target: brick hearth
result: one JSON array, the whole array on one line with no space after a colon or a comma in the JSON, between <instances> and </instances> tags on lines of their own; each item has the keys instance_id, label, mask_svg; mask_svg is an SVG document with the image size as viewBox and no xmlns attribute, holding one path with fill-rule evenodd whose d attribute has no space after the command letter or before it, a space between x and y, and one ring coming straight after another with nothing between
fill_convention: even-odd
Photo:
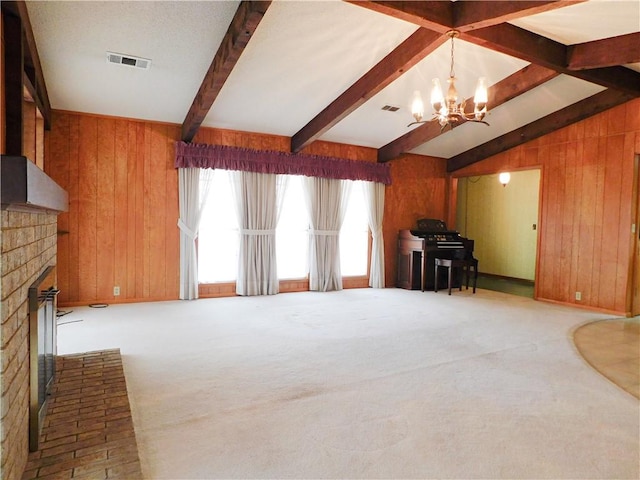
<instances>
[{"instance_id":1,"label":"brick hearth","mask_svg":"<svg viewBox=\"0 0 640 480\"><path fill-rule=\"evenodd\" d=\"M22 480L67 479L122 479L133 480L142 478L138 453L122 364L119 349L57 357L56 376L40 438L40 450L30 453Z\"/></svg>"}]
</instances>

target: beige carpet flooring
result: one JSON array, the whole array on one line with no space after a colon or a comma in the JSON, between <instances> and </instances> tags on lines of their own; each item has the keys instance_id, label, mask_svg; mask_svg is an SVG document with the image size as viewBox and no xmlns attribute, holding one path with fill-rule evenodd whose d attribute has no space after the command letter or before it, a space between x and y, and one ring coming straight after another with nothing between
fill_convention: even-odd
<instances>
[{"instance_id":1,"label":"beige carpet flooring","mask_svg":"<svg viewBox=\"0 0 640 480\"><path fill-rule=\"evenodd\" d=\"M637 479L640 475L640 409L638 400L603 377L583 360L572 343L572 332L583 323L613 317L487 290L436 293L390 289L360 289L326 293L303 292L264 297L243 297L109 306L103 309L79 308L59 319L58 340L60 354L117 348L121 350L144 478L156 479L277 478L459 478Z\"/></svg>"}]
</instances>

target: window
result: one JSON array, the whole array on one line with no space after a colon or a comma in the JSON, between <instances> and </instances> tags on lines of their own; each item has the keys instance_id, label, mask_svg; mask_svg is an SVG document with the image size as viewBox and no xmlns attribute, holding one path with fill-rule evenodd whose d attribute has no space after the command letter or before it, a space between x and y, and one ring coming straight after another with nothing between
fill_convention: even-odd
<instances>
[{"instance_id":1,"label":"window","mask_svg":"<svg viewBox=\"0 0 640 480\"><path fill-rule=\"evenodd\" d=\"M231 176L231 171L223 170L215 170L208 198L202 212L198 238L198 283L232 282L237 279L239 239L239 230L235 208L235 201L232 189ZM204 190L201 185L201 192Z\"/></svg>"},{"instance_id":2,"label":"window","mask_svg":"<svg viewBox=\"0 0 640 480\"><path fill-rule=\"evenodd\" d=\"M291 175L288 179L276 232L276 249L278 278L283 279L306 278L309 272L308 261L308 253L309 239L308 235L309 223L304 197L302 177Z\"/></svg>"},{"instance_id":3,"label":"window","mask_svg":"<svg viewBox=\"0 0 640 480\"><path fill-rule=\"evenodd\" d=\"M231 171L223 170L215 170L209 195L201 217L198 240L198 279L200 283L232 282L236 280L238 267L239 231L235 208L235 199L232 188ZM302 177L291 175L288 179L276 232L276 247L278 278L283 279L306 278L308 273L309 224L304 195ZM367 275L369 236L367 210L363 188L364 182L353 182L340 237L341 271L343 276Z\"/></svg>"},{"instance_id":4,"label":"window","mask_svg":"<svg viewBox=\"0 0 640 480\"><path fill-rule=\"evenodd\" d=\"M369 251L369 233L367 207L365 200L364 189L364 182L355 180L352 184L346 212L340 233L340 250L341 272L343 276L363 276L367 274Z\"/></svg>"}]
</instances>

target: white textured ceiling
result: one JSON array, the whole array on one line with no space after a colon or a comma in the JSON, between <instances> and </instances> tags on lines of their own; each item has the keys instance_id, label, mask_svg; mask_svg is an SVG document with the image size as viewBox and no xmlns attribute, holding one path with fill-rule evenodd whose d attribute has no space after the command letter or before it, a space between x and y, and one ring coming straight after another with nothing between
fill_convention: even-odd
<instances>
[{"instance_id":1,"label":"white textured ceiling","mask_svg":"<svg viewBox=\"0 0 640 480\"><path fill-rule=\"evenodd\" d=\"M27 5L52 107L58 109L181 124L237 8L238 1L122 1L99 2L27 1ZM291 136L418 28L414 25L343 1L282 1L273 2L202 124L207 126ZM409 103L413 90L420 89L426 99L431 78L447 79L449 68L449 46L448 42L326 132L321 139L378 148L407 132L411 120ZM412 151L448 158L603 90L600 86L562 75L489 112L490 127L469 123ZM640 31L640 0L618 1L595 0L512 21L515 25L568 45ZM491 85L524 67L526 62L461 41L455 41L455 68L460 96L472 97L477 76L485 76ZM107 50L152 59L152 65L148 72L106 63ZM386 104L401 107L396 113L380 110ZM627 66L640 72L640 63Z\"/></svg>"},{"instance_id":2,"label":"white textured ceiling","mask_svg":"<svg viewBox=\"0 0 640 480\"><path fill-rule=\"evenodd\" d=\"M110 1L54 1L34 2L28 1L27 6L52 108L57 109L177 123L182 123L216 51L238 6L239 1L157 2L135 1L130 2ZM147 71L107 63L106 57L108 51L152 59L151 68Z\"/></svg>"}]
</instances>

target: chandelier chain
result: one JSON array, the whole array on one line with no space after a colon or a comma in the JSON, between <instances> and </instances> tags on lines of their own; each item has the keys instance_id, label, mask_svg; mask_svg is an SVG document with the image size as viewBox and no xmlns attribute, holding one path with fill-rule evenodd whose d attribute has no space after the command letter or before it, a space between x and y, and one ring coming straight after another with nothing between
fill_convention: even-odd
<instances>
[{"instance_id":1,"label":"chandelier chain","mask_svg":"<svg viewBox=\"0 0 640 480\"><path fill-rule=\"evenodd\" d=\"M454 35L451 35L451 45L450 54L451 58L450 65L450 77L455 77L454 66Z\"/></svg>"}]
</instances>

